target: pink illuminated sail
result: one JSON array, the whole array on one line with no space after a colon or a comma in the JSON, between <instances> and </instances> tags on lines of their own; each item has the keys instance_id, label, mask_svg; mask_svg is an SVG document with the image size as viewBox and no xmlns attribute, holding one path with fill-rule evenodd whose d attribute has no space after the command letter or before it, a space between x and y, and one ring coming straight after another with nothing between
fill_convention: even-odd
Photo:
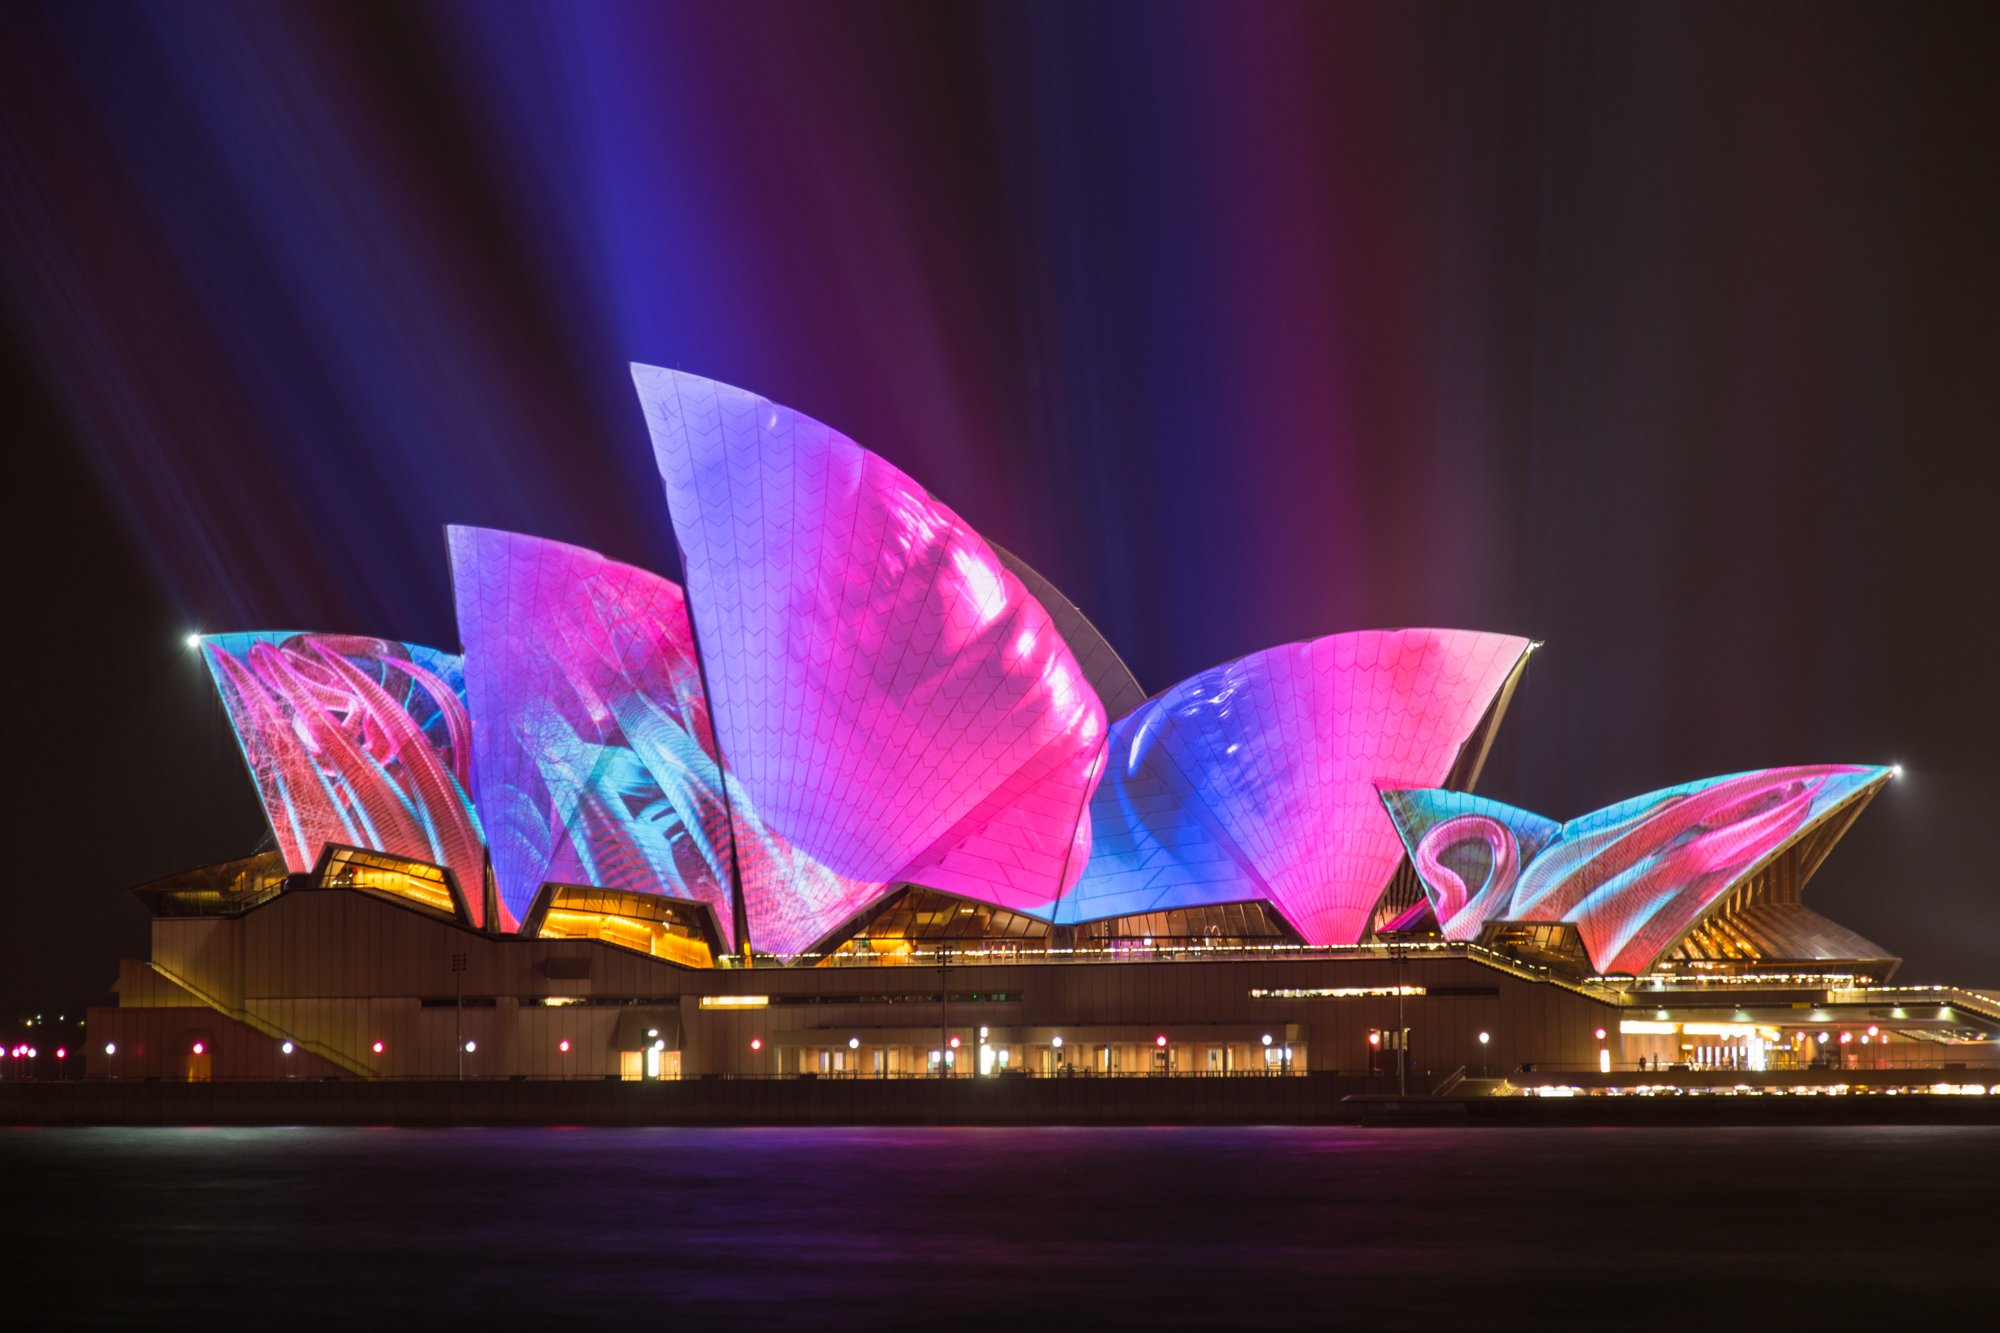
<instances>
[{"instance_id":1,"label":"pink illuminated sail","mask_svg":"<svg viewBox=\"0 0 2000 1333\"><path fill-rule=\"evenodd\" d=\"M289 871L311 870L327 844L363 847L450 870L476 926L484 923L484 863L480 824L468 795L472 732L464 704L460 658L420 646L357 636L290 633L243 633L205 637L199 642Z\"/></svg>"},{"instance_id":2,"label":"pink illuminated sail","mask_svg":"<svg viewBox=\"0 0 2000 1333\"><path fill-rule=\"evenodd\" d=\"M1699 781L1636 797L1560 825L1528 812L1461 792L1386 788L1381 795L1448 939L1475 940L1489 921L1574 923L1590 959L1599 972L1638 973L1648 969L1705 915L1782 851L1889 780L1891 770L1878 767L1824 765L1770 769Z\"/></svg>"},{"instance_id":3,"label":"pink illuminated sail","mask_svg":"<svg viewBox=\"0 0 2000 1333\"><path fill-rule=\"evenodd\" d=\"M1161 910L1262 899L1271 902L1310 944L1356 943L1403 853L1394 829L1382 818L1376 785L1402 774L1445 778L1531 643L1520 637L1475 632L1414 629L1350 633L1269 649L1205 671L1152 699L1113 725L1104 775L1092 801L1093 855L1085 874L1057 911L1057 922L1075 923Z\"/></svg>"},{"instance_id":4,"label":"pink illuminated sail","mask_svg":"<svg viewBox=\"0 0 2000 1333\"><path fill-rule=\"evenodd\" d=\"M903 473L826 426L742 390L665 369L633 367L684 560L722 760L769 830L848 887L807 902L745 880L745 902L754 946L782 954L803 949L892 887L909 882L1043 916L1080 871L1089 847L1079 835L1105 734L1105 710L1051 616L983 539Z\"/></svg>"}]
</instances>

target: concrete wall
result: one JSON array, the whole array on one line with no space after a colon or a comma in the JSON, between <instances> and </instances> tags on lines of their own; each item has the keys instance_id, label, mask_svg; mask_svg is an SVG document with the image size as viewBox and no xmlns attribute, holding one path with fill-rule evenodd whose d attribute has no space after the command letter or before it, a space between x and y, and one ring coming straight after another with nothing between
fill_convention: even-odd
<instances>
[{"instance_id":1,"label":"concrete wall","mask_svg":"<svg viewBox=\"0 0 2000 1333\"><path fill-rule=\"evenodd\" d=\"M90 1013L89 1077L176 1078L186 1033L152 1014L186 989L242 1022L210 1024L219 1051L210 1077L268 1068L277 1042L287 1037L354 1075L446 1079L459 1073L458 1038L477 1044L463 1066L468 1077L611 1078L630 1071L630 1055L648 1025L662 1029L684 1075L790 1073L814 1067L822 1050L871 1069L874 1050L896 1051L905 1072L920 1071L929 1051L958 1036L969 1073L981 1026L1017 1069L1045 1070L1058 1034L1067 1059L1084 1066L1097 1046L1115 1046L1127 1073L1150 1069L1155 1037L1169 1037L1167 1060L1177 1073L1206 1072L1208 1050L1224 1051L1231 1070L1262 1069L1261 1036L1296 1049L1292 1072L1369 1073L1368 1031L1400 1025L1395 997L1252 999L1252 990L1420 987L1431 993L1404 998L1400 1022L1412 1030L1412 1069L1510 1068L1525 1061L1584 1064L1596 1060L1595 1029L1617 1024L1611 1005L1449 952L1410 952L1403 961L1368 956L981 964L694 970L593 941L549 941L480 935L393 901L341 890L293 890L235 919L156 919L152 968L126 966L119 1007ZM768 996L767 1008L702 1009L702 996ZM101 1056L107 1040L131 1053L115 1063Z\"/></svg>"}]
</instances>

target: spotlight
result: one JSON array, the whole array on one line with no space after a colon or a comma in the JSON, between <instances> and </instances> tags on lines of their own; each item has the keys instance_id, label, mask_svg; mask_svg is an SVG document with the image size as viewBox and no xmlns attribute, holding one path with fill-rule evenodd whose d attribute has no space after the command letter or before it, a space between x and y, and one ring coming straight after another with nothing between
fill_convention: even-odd
<instances>
[{"instance_id":1,"label":"spotlight","mask_svg":"<svg viewBox=\"0 0 2000 1333\"><path fill-rule=\"evenodd\" d=\"M195 632L189 632L184 639L184 645L190 650L199 650L202 644L202 636Z\"/></svg>"}]
</instances>

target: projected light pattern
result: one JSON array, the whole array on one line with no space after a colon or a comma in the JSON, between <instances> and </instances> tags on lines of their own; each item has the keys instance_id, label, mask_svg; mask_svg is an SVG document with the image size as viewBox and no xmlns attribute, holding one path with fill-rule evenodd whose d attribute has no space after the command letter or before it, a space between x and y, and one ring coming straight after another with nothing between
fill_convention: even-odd
<instances>
[{"instance_id":1,"label":"projected light pattern","mask_svg":"<svg viewBox=\"0 0 2000 1333\"><path fill-rule=\"evenodd\" d=\"M730 828L681 589L666 579L562 543L486 529L453 527L448 536L460 633L466 653L468 694L474 718L475 790L489 839L496 885L511 928L526 915L544 882L584 884L708 903L727 944L735 944L729 889Z\"/></svg>"},{"instance_id":2,"label":"projected light pattern","mask_svg":"<svg viewBox=\"0 0 2000 1333\"><path fill-rule=\"evenodd\" d=\"M1381 818L1375 784L1421 774L1442 782L1529 645L1524 638L1472 632L1415 629L1350 633L1263 651L1203 672L1150 701L1112 727L1105 774L1091 803L1093 854L1081 880L1061 904L1055 920L1071 923L1155 910L1267 898L1310 944L1357 942L1402 853L1394 832Z\"/></svg>"},{"instance_id":3,"label":"projected light pattern","mask_svg":"<svg viewBox=\"0 0 2000 1333\"><path fill-rule=\"evenodd\" d=\"M825 425L742 390L669 370L633 367L683 557L722 760L770 831L829 873L827 898L779 897L745 877L745 907L758 948L795 953L896 883L911 881L1013 910L1047 915L1089 853L1083 819L1104 741L1105 710L1050 615L978 535L907 476Z\"/></svg>"},{"instance_id":4,"label":"projected light pattern","mask_svg":"<svg viewBox=\"0 0 2000 1333\"><path fill-rule=\"evenodd\" d=\"M206 637L199 642L289 871L310 871L327 843L366 848L446 868L455 875L475 925L483 924L484 878L481 828L470 799L471 728L465 703L461 658L424 647L365 637L294 633L243 633Z\"/></svg>"},{"instance_id":5,"label":"projected light pattern","mask_svg":"<svg viewBox=\"0 0 2000 1333\"><path fill-rule=\"evenodd\" d=\"M1636 973L1645 971L1712 907L1786 845L1889 779L1887 768L1833 765L1770 769L1692 782L1628 800L1560 825L1534 814L1462 792L1386 788L1380 796L1411 857L1446 939L1474 940L1487 920L1574 923L1594 966L1601 972Z\"/></svg>"}]
</instances>

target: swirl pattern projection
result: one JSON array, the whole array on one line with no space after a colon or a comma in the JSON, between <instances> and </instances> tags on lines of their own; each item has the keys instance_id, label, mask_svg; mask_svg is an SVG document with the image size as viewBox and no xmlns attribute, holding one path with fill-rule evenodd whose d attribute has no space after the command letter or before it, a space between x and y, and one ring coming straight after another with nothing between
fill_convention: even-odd
<instances>
[{"instance_id":1,"label":"swirl pattern projection","mask_svg":"<svg viewBox=\"0 0 2000 1333\"><path fill-rule=\"evenodd\" d=\"M475 926L484 924L484 852L480 823L468 794L472 745L461 658L424 647L365 637L294 633L240 633L203 637L200 645L289 871L309 871L328 843L356 846L443 867L454 874Z\"/></svg>"},{"instance_id":2,"label":"swirl pattern projection","mask_svg":"<svg viewBox=\"0 0 2000 1333\"><path fill-rule=\"evenodd\" d=\"M1332 945L1358 942L1402 855L1394 831L1381 818L1375 786L1385 780L1442 782L1530 645L1525 638L1477 632L1413 629L1349 633L1266 650L1210 669L1170 689L1113 725L1106 774L1091 803L1093 858L1055 919L1071 923L1157 910L1260 899L1270 902L1309 944Z\"/></svg>"},{"instance_id":3,"label":"swirl pattern projection","mask_svg":"<svg viewBox=\"0 0 2000 1333\"><path fill-rule=\"evenodd\" d=\"M1385 789L1380 797L1402 838L1447 940L1476 940L1487 921L1573 923L1599 973L1643 973L1734 889L1792 843L1889 779L1890 768L1831 765L1777 768L1697 781L1636 797L1563 824L1489 800L1454 791Z\"/></svg>"},{"instance_id":4,"label":"swirl pattern projection","mask_svg":"<svg viewBox=\"0 0 2000 1333\"><path fill-rule=\"evenodd\" d=\"M448 539L469 699L474 717L475 792L489 838L495 882L510 929L523 919L545 881L660 894L708 904L726 943L736 943L730 899L730 827L682 590L666 579L562 543L486 529L453 527Z\"/></svg>"},{"instance_id":5,"label":"swirl pattern projection","mask_svg":"<svg viewBox=\"0 0 2000 1333\"><path fill-rule=\"evenodd\" d=\"M683 560L723 764L771 831L828 873L833 898L744 874L743 895L751 936L761 950L796 954L902 881L1046 917L1089 855L1085 809L1097 777L1106 724L1103 707L1051 617L976 532L899 470L823 424L740 389L670 370L633 367Z\"/></svg>"}]
</instances>

